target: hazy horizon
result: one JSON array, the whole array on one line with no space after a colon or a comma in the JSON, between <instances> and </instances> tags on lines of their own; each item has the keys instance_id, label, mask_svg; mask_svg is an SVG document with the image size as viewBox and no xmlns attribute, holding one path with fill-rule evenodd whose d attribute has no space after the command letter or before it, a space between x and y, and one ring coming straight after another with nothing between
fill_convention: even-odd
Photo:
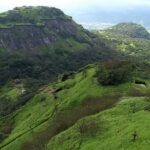
<instances>
[{"instance_id":1,"label":"hazy horizon","mask_svg":"<svg viewBox=\"0 0 150 150\"><path fill-rule=\"evenodd\" d=\"M1 4L0 7L0 11L2 12L11 9L15 7L27 5L25 6L39 6L37 5L46 6L51 6L59 8L65 11L69 11L70 12L75 10L76 9L84 9L82 10L88 9L92 7L97 7L105 9L111 8L122 7L126 7L132 9L136 6L149 6L150 8L150 1L148 0L113 0L104 0L106 1L100 0L91 0L93 1L85 0L65 0L30 0L17 0L13 1L7 0L0 0Z\"/></svg>"},{"instance_id":2,"label":"hazy horizon","mask_svg":"<svg viewBox=\"0 0 150 150\"><path fill-rule=\"evenodd\" d=\"M13 7L28 6L44 6L55 7L60 9L65 12L64 13L73 17L73 19L79 23L89 23L87 24L96 23L102 23L115 24L121 22L134 22L139 23L146 26L150 26L150 20L149 22L150 12L150 1L148 0L121 0L123 1L117 0L104 0L106 1L100 0L91 0L93 1L85 0L41 0L43 1L37 0L17 0L13 1L7 0L0 0L1 3L0 8L0 12L3 12L15 8Z\"/></svg>"}]
</instances>

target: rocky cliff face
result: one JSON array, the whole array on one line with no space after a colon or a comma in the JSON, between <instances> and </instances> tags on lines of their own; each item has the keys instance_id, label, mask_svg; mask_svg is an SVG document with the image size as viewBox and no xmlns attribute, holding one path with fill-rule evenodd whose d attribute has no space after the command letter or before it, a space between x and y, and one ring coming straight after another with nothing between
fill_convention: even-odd
<instances>
[{"instance_id":1,"label":"rocky cliff face","mask_svg":"<svg viewBox=\"0 0 150 150\"><path fill-rule=\"evenodd\" d=\"M28 51L32 49L34 49L40 46L45 46L46 44L50 44L51 42L55 40L53 36L51 36L44 32L44 30L42 28L34 26L13 26L15 27L4 29L0 29L0 48L3 49L8 50L6 51L19 50L24 49Z\"/></svg>"},{"instance_id":2,"label":"rocky cliff face","mask_svg":"<svg viewBox=\"0 0 150 150\"><path fill-rule=\"evenodd\" d=\"M0 24L1 25L0 30L0 49L4 49L10 52L10 51L15 50L27 50L27 52L32 52L30 51L34 49L45 48L49 46L55 42L60 38L68 38L72 37L79 42L83 43L85 42L89 42L90 40L89 33L82 28L82 27L78 25L69 17L65 15L59 10L54 8L50 8L40 7L38 12L37 10L35 18L31 18L31 17L28 18L23 16L18 17L18 13L20 13L21 14L24 9L30 11L28 12L33 13L35 8L29 7L23 7L21 12L21 8L17 8L17 10L15 9L13 13L14 13L13 17L11 19L11 14L8 13L4 18L3 16L3 20ZM51 13L46 15L48 16L41 15L42 13L40 12L45 11L45 9ZM56 14L57 10L59 15L55 15L53 16L51 15L54 11ZM26 22L22 21L23 17ZM19 10L18 12L16 11ZM36 18L37 15L37 20Z\"/></svg>"},{"instance_id":3,"label":"rocky cliff face","mask_svg":"<svg viewBox=\"0 0 150 150\"><path fill-rule=\"evenodd\" d=\"M75 38L80 42L88 42L88 35L85 33L83 34L82 28L76 24L71 20L54 19L50 20L50 19L45 21L44 25L39 26L35 25L14 25L13 27L7 28L0 28L0 48L8 51L15 50L26 50L29 52L33 49L37 49L43 47L51 46L52 43L57 41L59 37L65 38L69 38L71 37ZM80 32L84 35L79 35L79 33Z\"/></svg>"}]
</instances>

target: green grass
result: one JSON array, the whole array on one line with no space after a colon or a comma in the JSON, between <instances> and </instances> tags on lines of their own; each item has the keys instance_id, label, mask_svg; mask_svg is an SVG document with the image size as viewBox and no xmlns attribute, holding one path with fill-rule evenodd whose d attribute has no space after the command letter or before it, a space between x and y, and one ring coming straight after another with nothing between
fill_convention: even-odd
<instances>
[{"instance_id":1,"label":"green grass","mask_svg":"<svg viewBox=\"0 0 150 150\"><path fill-rule=\"evenodd\" d=\"M125 34L120 34L117 32L112 32L108 30L105 31L101 31L103 32L98 31L94 32L98 35L102 36L106 42L107 45L109 45L118 51L122 53L132 57L132 56L141 60L141 61L145 60L149 63L150 53L149 49L150 43L148 39L136 38L129 37L124 35Z\"/></svg>"},{"instance_id":2,"label":"green grass","mask_svg":"<svg viewBox=\"0 0 150 150\"><path fill-rule=\"evenodd\" d=\"M67 51L70 52L78 51L83 50L85 50L88 46L88 44L84 43L77 42L77 41L72 38L65 38L65 39L61 37L59 37L59 39L51 45L50 46L47 52L49 53L53 53L59 55L63 55L65 56Z\"/></svg>"},{"instance_id":3,"label":"green grass","mask_svg":"<svg viewBox=\"0 0 150 150\"><path fill-rule=\"evenodd\" d=\"M48 147L49 150L60 150L75 149L88 150L86 149L95 150L102 150L100 149L115 150L117 149L120 150L126 149L131 150L135 150L139 149L144 150L148 150L150 147L149 145L150 141L149 137L150 133L149 128L150 121L149 116L149 112L145 111L144 110L145 106L147 106L148 102L146 102L144 98L135 98L127 97L121 100L121 102L117 104L117 106L109 110L100 113L93 116L87 117L86 119L91 121L92 122L95 120L99 121L97 123L101 126L100 130L97 131L95 136L87 137L82 137L78 130L77 130L79 125L82 120L81 120L71 128L64 132L58 135L49 142ZM136 141L132 143L132 134L136 131L138 136ZM134 102L136 107L136 112L132 114L131 106Z\"/></svg>"},{"instance_id":4,"label":"green grass","mask_svg":"<svg viewBox=\"0 0 150 150\"><path fill-rule=\"evenodd\" d=\"M2 96L3 98L3 96L8 98L9 99L14 101L18 99L17 98L21 95L21 89L14 86L10 84L6 84L6 85L0 88L0 96Z\"/></svg>"},{"instance_id":5,"label":"green grass","mask_svg":"<svg viewBox=\"0 0 150 150\"><path fill-rule=\"evenodd\" d=\"M29 6L29 7L24 6L22 7L17 7L12 10L7 11L3 13L0 13L1 22L0 27L7 27L19 24L24 25L28 24L32 25L44 23L43 19L55 19L60 18L65 20L70 19L69 17L65 15L58 9L50 7L44 7L40 6L34 7Z\"/></svg>"},{"instance_id":6,"label":"green grass","mask_svg":"<svg viewBox=\"0 0 150 150\"><path fill-rule=\"evenodd\" d=\"M89 96L101 97L105 95L111 95L120 93L124 97L129 93L130 89L136 86L132 83L128 83L122 84L118 86L108 86L104 87L98 84L95 77L96 67L92 65L72 75L69 79L65 81L61 81L42 87L39 91L26 105L22 107L13 114L14 116L15 123L12 131L8 138L5 139L1 144L1 149L4 150L21 150L24 144L32 143L37 137L46 131L48 131L49 126L53 124L54 121L60 112L62 112L71 108L72 111L75 107L79 107L84 99ZM131 98L126 97L117 106L109 110L96 114L96 115L87 117L88 122L95 120L100 123L100 128L94 136L90 137L89 135L87 136L81 137L78 129L77 129L82 119L76 123L74 126L63 132L58 133L58 135L50 140L48 145L49 149L62 150L69 150L66 148L75 149L94 149L105 149L109 143L110 148L116 149L120 148L122 142L125 149L129 149L134 148L133 142L130 147L129 145L131 138L133 130L136 124L136 128L139 135L138 141L141 136L144 139L141 142L148 141L147 136L150 134L144 130L148 129L149 122L148 118L149 112L143 111L143 109L148 103L143 98L129 97ZM138 111L134 114L131 114L130 109L130 104L135 102ZM57 93L52 94L52 89L56 88L61 88L62 90ZM142 135L141 128L146 133ZM1 118L0 121L6 120L5 118ZM120 131L117 135L116 131ZM142 124L143 120L146 123Z\"/></svg>"}]
</instances>

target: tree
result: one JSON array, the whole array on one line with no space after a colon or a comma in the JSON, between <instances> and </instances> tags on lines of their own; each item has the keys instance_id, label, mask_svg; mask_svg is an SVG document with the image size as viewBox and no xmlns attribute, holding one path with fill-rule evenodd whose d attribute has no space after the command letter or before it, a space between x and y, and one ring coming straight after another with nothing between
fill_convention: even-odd
<instances>
[{"instance_id":1,"label":"tree","mask_svg":"<svg viewBox=\"0 0 150 150\"><path fill-rule=\"evenodd\" d=\"M132 68L134 68L133 64L127 61L113 60L111 61L110 61L99 64L97 72L97 78L99 83L103 85L115 85L125 82L130 78L132 73L134 69Z\"/></svg>"}]
</instances>

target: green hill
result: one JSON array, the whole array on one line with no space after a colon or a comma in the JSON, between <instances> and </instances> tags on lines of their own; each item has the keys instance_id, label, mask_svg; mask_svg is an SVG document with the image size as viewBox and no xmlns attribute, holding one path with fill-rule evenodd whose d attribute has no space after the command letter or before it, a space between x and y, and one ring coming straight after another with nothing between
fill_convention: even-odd
<instances>
[{"instance_id":1,"label":"green hill","mask_svg":"<svg viewBox=\"0 0 150 150\"><path fill-rule=\"evenodd\" d=\"M0 14L0 67L0 84L5 84L7 81L17 79L29 79L36 80L41 83L54 80L61 73L76 70L90 63L97 62L97 61L109 59L113 57L117 57L117 53L104 44L100 37L97 36L84 29L84 28L73 21L72 18L67 16L60 10L55 8L43 7L22 7L16 8L7 12Z\"/></svg>"},{"instance_id":2,"label":"green hill","mask_svg":"<svg viewBox=\"0 0 150 150\"><path fill-rule=\"evenodd\" d=\"M85 149L91 149L95 150L102 149L111 149L109 150L118 149L134 149L138 148L148 150L149 148L149 108L150 104L149 97L149 82L145 81L147 87L143 87L130 81L114 86L102 86L97 81L97 65L90 65L83 69L66 77L69 79L61 78L58 82L44 86L40 89L30 98L29 102L16 111L6 116L0 118L1 148L3 150L25 150L30 149L34 150L38 149L41 150L45 149L52 150ZM15 97L19 97L17 86L10 84L1 89L1 94L5 94L5 97L9 98L10 93L14 93Z\"/></svg>"},{"instance_id":3,"label":"green hill","mask_svg":"<svg viewBox=\"0 0 150 150\"><path fill-rule=\"evenodd\" d=\"M134 23L122 23L118 24L112 27L112 28L106 31L122 35L123 36L127 36L133 38L137 38L150 39L150 35L148 31L142 26L138 24Z\"/></svg>"},{"instance_id":4,"label":"green hill","mask_svg":"<svg viewBox=\"0 0 150 150\"><path fill-rule=\"evenodd\" d=\"M110 46L113 49L115 49L123 54L127 55L127 57L131 57L132 60L136 58L138 62L140 59L140 62L144 61L147 63L149 63L150 57L150 51L149 49L150 45L149 34L144 27L141 26L133 23L121 23L113 27L111 28L113 29L108 29L101 31L95 31L95 33L101 37L103 37L105 44Z\"/></svg>"}]
</instances>

